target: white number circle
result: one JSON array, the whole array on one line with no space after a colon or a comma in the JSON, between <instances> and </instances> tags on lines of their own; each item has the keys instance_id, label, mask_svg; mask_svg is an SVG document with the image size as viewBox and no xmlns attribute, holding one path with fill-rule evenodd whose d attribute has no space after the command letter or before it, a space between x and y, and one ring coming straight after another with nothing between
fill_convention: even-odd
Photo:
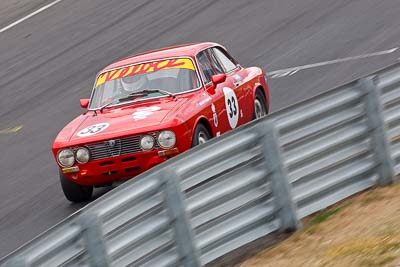
<instances>
[{"instance_id":1,"label":"white number circle","mask_svg":"<svg viewBox=\"0 0 400 267\"><path fill-rule=\"evenodd\" d=\"M237 98L234 91L230 88L228 87L224 87L223 90L225 98L225 103L227 115L230 127L233 129L237 126L239 114L239 107Z\"/></svg>"},{"instance_id":2,"label":"white number circle","mask_svg":"<svg viewBox=\"0 0 400 267\"><path fill-rule=\"evenodd\" d=\"M109 123L99 123L101 124L96 124L85 128L78 132L77 136L83 137L90 136L98 133L104 130L109 127Z\"/></svg>"}]
</instances>

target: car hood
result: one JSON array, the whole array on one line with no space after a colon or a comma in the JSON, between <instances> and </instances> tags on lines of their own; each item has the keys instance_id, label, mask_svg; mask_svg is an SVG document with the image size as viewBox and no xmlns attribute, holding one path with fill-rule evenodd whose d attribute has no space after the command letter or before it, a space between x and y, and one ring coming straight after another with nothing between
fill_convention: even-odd
<instances>
[{"instance_id":1,"label":"car hood","mask_svg":"<svg viewBox=\"0 0 400 267\"><path fill-rule=\"evenodd\" d=\"M138 134L161 129L161 125L168 114L174 113L186 102L186 98L179 98L175 99L169 98L165 98L155 101L148 101L115 107L105 108L103 112L97 111L89 111L78 117L67 125L59 134L56 138L54 144L65 143L72 145L93 142L97 140L103 140L111 138L116 138L121 136Z\"/></svg>"}]
</instances>

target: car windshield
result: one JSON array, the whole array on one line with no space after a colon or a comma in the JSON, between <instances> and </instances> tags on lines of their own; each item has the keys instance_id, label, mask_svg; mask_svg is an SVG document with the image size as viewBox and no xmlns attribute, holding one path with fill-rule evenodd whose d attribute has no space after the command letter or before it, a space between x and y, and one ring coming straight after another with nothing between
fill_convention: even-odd
<instances>
[{"instance_id":1,"label":"car windshield","mask_svg":"<svg viewBox=\"0 0 400 267\"><path fill-rule=\"evenodd\" d=\"M89 109L99 109L106 106L116 105L120 103L126 103L127 101L141 99L158 97L163 96L169 96L199 88L200 84L192 60L188 58L176 58L144 63L128 66L102 73L98 77L91 97Z\"/></svg>"}]
</instances>

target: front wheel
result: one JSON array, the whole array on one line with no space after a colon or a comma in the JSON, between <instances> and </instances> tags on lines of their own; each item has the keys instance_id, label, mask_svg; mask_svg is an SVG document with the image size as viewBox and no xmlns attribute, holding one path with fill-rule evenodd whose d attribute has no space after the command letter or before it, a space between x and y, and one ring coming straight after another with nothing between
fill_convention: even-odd
<instances>
[{"instance_id":1,"label":"front wheel","mask_svg":"<svg viewBox=\"0 0 400 267\"><path fill-rule=\"evenodd\" d=\"M81 185L74 183L66 178L61 172L60 174L60 180L62 188L63 191L65 196L69 201L79 203L77 202L82 202L90 200L92 196L93 190L93 186L87 186Z\"/></svg>"},{"instance_id":2,"label":"front wheel","mask_svg":"<svg viewBox=\"0 0 400 267\"><path fill-rule=\"evenodd\" d=\"M268 111L264 95L263 94L260 90L257 90L256 93L254 100L254 108L253 119L258 119L267 115L268 113Z\"/></svg>"},{"instance_id":3,"label":"front wheel","mask_svg":"<svg viewBox=\"0 0 400 267\"><path fill-rule=\"evenodd\" d=\"M202 124L198 124L195 129L194 132L194 134L192 140L192 147L205 143L210 139L211 139L211 136L209 132L206 127Z\"/></svg>"}]
</instances>

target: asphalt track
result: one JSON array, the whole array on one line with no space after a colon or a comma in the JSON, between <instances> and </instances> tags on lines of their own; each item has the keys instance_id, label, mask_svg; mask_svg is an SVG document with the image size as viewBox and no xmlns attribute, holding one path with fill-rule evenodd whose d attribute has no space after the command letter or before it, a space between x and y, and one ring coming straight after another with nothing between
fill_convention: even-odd
<instances>
[{"instance_id":1,"label":"asphalt track","mask_svg":"<svg viewBox=\"0 0 400 267\"><path fill-rule=\"evenodd\" d=\"M69 203L63 196L58 179L57 168L50 150L53 139L63 126L82 111L79 106L79 99L89 96L96 72L109 63L119 58L130 54L175 44L202 41L215 41L224 44L243 66L257 65L271 71L387 50L400 46L400 5L398 0L339 0L331 1L309 0L198 1L176 0L171 1L89 0L65 0L0 34L0 258L83 206ZM400 50L388 54L304 69L292 75L268 80L271 87L272 110L276 110L303 99L367 74L398 61ZM26 1L2 0L0 4L0 29L50 2L41 0Z\"/></svg>"}]
</instances>

